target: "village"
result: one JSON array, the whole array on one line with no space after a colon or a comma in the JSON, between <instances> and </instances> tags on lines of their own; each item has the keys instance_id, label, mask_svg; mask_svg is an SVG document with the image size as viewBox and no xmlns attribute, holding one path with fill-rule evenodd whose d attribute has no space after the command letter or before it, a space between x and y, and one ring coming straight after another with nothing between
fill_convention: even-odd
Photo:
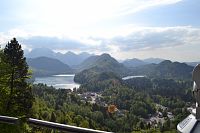
<instances>
[{"instance_id":1,"label":"village","mask_svg":"<svg viewBox=\"0 0 200 133\"><path fill-rule=\"evenodd\" d=\"M104 101L102 99L103 97L101 93L91 92L86 92L82 94L78 94L81 98L81 102L85 103L87 102L93 104L97 104L104 107L108 108L108 111L111 111L111 113L114 113L119 116L125 116L128 111L129 110L119 109L114 105L109 105ZM147 119L141 118L140 119L146 124L150 124L152 128L153 127L158 127L158 124L164 124L165 121L169 119L170 121L174 120L174 116L172 112L170 112L168 108L162 105L158 104L156 104L156 109L157 109L155 114L149 114Z\"/></svg>"}]
</instances>

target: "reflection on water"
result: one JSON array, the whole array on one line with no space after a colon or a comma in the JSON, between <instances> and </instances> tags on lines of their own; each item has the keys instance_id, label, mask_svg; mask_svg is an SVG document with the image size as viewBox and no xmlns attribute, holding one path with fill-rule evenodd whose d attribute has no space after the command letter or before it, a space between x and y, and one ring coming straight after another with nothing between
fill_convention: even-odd
<instances>
[{"instance_id":1,"label":"reflection on water","mask_svg":"<svg viewBox=\"0 0 200 133\"><path fill-rule=\"evenodd\" d=\"M71 89L75 88L79 88L80 84L75 83L74 80L74 76L76 75L72 74L74 75L67 75L63 74L61 75L55 75L47 77L37 77L36 76L35 81L34 83L36 84L41 83L49 85L47 86L52 86L58 89L58 88Z\"/></svg>"},{"instance_id":2,"label":"reflection on water","mask_svg":"<svg viewBox=\"0 0 200 133\"><path fill-rule=\"evenodd\" d=\"M122 80L126 80L134 78L136 78L147 77L143 75L138 75L136 76L131 76L123 77Z\"/></svg>"}]
</instances>

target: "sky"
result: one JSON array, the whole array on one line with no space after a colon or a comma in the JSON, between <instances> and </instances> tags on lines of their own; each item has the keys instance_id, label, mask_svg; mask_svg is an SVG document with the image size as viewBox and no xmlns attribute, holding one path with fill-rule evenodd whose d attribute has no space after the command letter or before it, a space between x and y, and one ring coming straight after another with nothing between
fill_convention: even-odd
<instances>
[{"instance_id":1,"label":"sky","mask_svg":"<svg viewBox=\"0 0 200 133\"><path fill-rule=\"evenodd\" d=\"M0 45L5 46L6 43L15 36L25 51L30 51L35 48L46 47L58 52L63 52L71 51L76 53L87 52L97 54L108 53L117 59L121 60L135 58L143 59L151 57L169 59L175 61L200 61L200 0L0 0Z\"/></svg>"}]
</instances>

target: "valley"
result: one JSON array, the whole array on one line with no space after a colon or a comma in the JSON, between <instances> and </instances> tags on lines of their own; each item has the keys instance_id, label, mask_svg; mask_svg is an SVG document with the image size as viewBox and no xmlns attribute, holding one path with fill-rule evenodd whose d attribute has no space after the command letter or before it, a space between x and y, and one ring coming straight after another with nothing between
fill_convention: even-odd
<instances>
[{"instance_id":1,"label":"valley","mask_svg":"<svg viewBox=\"0 0 200 133\"><path fill-rule=\"evenodd\" d=\"M200 28L200 7L199 0L0 0L0 133L90 133L165 133L185 133L200 132Z\"/></svg>"},{"instance_id":2,"label":"valley","mask_svg":"<svg viewBox=\"0 0 200 133\"><path fill-rule=\"evenodd\" d=\"M27 63L33 76L31 81L34 100L31 110L32 110L32 117L38 119L82 127L122 133L121 132L176 132L176 126L182 119L188 115L188 108L194 107L194 99L191 91L192 85L191 74L193 67L186 64L187 63L174 62L167 60L163 60L155 58L148 59L145 63L136 59L130 60L120 63L110 55L105 53L100 55L92 55L76 64L69 64L53 57L44 56L44 51L43 55L33 58L27 58ZM33 130L38 131L49 132L50 130L45 128L31 127ZM151 61L155 63L147 63L147 61Z\"/></svg>"}]
</instances>

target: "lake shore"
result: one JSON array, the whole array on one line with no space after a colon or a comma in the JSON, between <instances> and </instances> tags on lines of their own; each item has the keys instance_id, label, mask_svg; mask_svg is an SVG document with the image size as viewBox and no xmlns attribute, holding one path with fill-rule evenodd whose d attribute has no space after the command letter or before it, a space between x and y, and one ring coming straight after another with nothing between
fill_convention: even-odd
<instances>
[{"instance_id":1,"label":"lake shore","mask_svg":"<svg viewBox=\"0 0 200 133\"><path fill-rule=\"evenodd\" d=\"M74 78L75 74L61 74L57 75L54 75L46 77L35 77L34 85L35 84L42 83L47 85L48 86L52 86L56 88L57 89L61 88L64 89L70 89L72 90L74 88L79 88L80 84L74 82Z\"/></svg>"}]
</instances>

